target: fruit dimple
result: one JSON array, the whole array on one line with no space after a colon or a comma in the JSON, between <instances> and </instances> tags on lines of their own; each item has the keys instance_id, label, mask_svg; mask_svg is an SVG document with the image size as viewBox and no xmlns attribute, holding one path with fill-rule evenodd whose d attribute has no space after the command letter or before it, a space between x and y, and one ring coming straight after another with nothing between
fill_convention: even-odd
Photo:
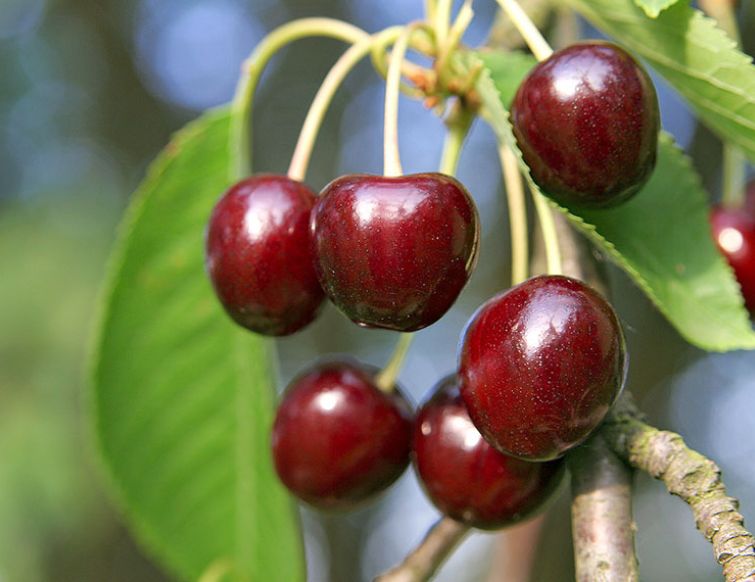
<instances>
[{"instance_id":1,"label":"fruit dimple","mask_svg":"<svg viewBox=\"0 0 755 582\"><path fill-rule=\"evenodd\" d=\"M489 442L502 452L530 460L545 460L557 458L589 436L603 419L622 388L625 374L625 342L618 318L608 303L596 292L580 282L566 277L545 276L532 279L492 299L482 306L468 326L463 339L460 357L460 371L462 394L474 423Z\"/></svg>"},{"instance_id":2,"label":"fruit dimple","mask_svg":"<svg viewBox=\"0 0 755 582\"><path fill-rule=\"evenodd\" d=\"M378 327L402 331L415 331L434 323L451 307L466 283L475 264L479 235L477 211L469 194L457 180L441 174L417 174L393 178L364 175L344 176L334 181L324 189L312 214L311 227L318 275L323 288L334 304L356 323L368 327Z\"/></svg>"},{"instance_id":3,"label":"fruit dimple","mask_svg":"<svg viewBox=\"0 0 755 582\"><path fill-rule=\"evenodd\" d=\"M660 120L657 98L652 82L643 68L627 53L616 45L600 41L590 41L576 44L557 52L534 68L520 85L511 107L513 129L524 158L530 168L533 178L544 191L562 204L589 207L607 207L623 202L639 191L649 177L655 164Z\"/></svg>"}]
</instances>

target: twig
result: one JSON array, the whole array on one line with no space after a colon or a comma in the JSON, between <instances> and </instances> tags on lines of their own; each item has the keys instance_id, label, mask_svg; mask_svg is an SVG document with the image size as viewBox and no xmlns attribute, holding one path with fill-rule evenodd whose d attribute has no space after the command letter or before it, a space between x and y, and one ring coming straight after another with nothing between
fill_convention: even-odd
<instances>
[{"instance_id":1,"label":"twig","mask_svg":"<svg viewBox=\"0 0 755 582\"><path fill-rule=\"evenodd\" d=\"M691 507L697 527L713 546L715 557L723 569L726 582L755 582L755 538L745 529L743 517L738 511L738 501L728 495L719 468L714 462L686 446L681 436L672 432L660 430L646 424L629 396L617 404L601 432L607 442L618 456L637 469L645 471L665 484L670 493L678 496Z\"/></svg>"},{"instance_id":2,"label":"twig","mask_svg":"<svg viewBox=\"0 0 755 582\"><path fill-rule=\"evenodd\" d=\"M469 530L468 526L446 517L441 519L432 527L418 547L411 552L400 565L374 579L374 582L425 582L432 576L455 547L463 538Z\"/></svg>"},{"instance_id":3,"label":"twig","mask_svg":"<svg viewBox=\"0 0 755 582\"><path fill-rule=\"evenodd\" d=\"M576 582L637 582L639 577L634 545L634 525L631 512L632 480L631 471L609 448L601 435L597 435L584 445L574 450L567 459L572 477L572 504L571 509L576 578Z\"/></svg>"}]
</instances>

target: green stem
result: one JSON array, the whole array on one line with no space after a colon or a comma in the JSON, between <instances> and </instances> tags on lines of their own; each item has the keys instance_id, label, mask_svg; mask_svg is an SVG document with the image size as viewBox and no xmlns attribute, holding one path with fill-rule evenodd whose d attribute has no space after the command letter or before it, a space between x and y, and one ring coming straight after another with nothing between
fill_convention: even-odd
<instances>
[{"instance_id":1,"label":"green stem","mask_svg":"<svg viewBox=\"0 0 755 582\"><path fill-rule=\"evenodd\" d=\"M382 390L389 393L393 391L395 386L396 380L400 372L414 336L414 333L402 333L387 364L375 378L376 385Z\"/></svg>"},{"instance_id":2,"label":"green stem","mask_svg":"<svg viewBox=\"0 0 755 582\"><path fill-rule=\"evenodd\" d=\"M437 45L442 50L446 43L451 23L451 15L453 3L453 0L438 0L436 7L435 16L433 23L433 29L435 33Z\"/></svg>"},{"instance_id":3,"label":"green stem","mask_svg":"<svg viewBox=\"0 0 755 582\"><path fill-rule=\"evenodd\" d=\"M299 39L311 36L321 36L341 40L353 44L358 42L369 36L366 32L350 24L338 20L326 18L307 18L290 22L273 31L261 42L242 66L242 74L231 107L231 141L230 145L231 161L231 179L238 180L251 174L250 128L254 93L261 74L272 56L286 45Z\"/></svg>"},{"instance_id":4,"label":"green stem","mask_svg":"<svg viewBox=\"0 0 755 582\"><path fill-rule=\"evenodd\" d=\"M410 37L417 25L410 25L405 27L395 44L391 53L386 83L384 122L384 176L399 176L403 174L400 158L398 131L398 111L401 75L401 69L408 47Z\"/></svg>"},{"instance_id":5,"label":"green stem","mask_svg":"<svg viewBox=\"0 0 755 582\"><path fill-rule=\"evenodd\" d=\"M563 273L562 259L556 227L551 208L542 194L533 190L533 196L536 210L542 231L546 253L547 270L549 274L558 275ZM509 17L528 45L535 57L541 61L546 59L552 55L553 50L532 21L516 0L496 0Z\"/></svg>"},{"instance_id":6,"label":"green stem","mask_svg":"<svg viewBox=\"0 0 755 582\"><path fill-rule=\"evenodd\" d=\"M508 15L510 19L522 36L533 54L540 61L544 60L551 56L553 50L532 21L516 0L496 0L504 12Z\"/></svg>"},{"instance_id":7,"label":"green stem","mask_svg":"<svg viewBox=\"0 0 755 582\"><path fill-rule=\"evenodd\" d=\"M536 191L532 191L535 207L542 232L545 248L547 268L547 273L551 275L563 275L563 265L561 251L556 227L552 209L543 195Z\"/></svg>"},{"instance_id":8,"label":"green stem","mask_svg":"<svg viewBox=\"0 0 755 582\"><path fill-rule=\"evenodd\" d=\"M449 120L447 133L440 168L440 172L454 176L464 142L475 115L459 105ZM396 379L402 367L414 336L414 333L402 333L395 347L394 352L386 365L376 377L376 384L382 391L391 392L394 388Z\"/></svg>"},{"instance_id":9,"label":"green stem","mask_svg":"<svg viewBox=\"0 0 755 582\"><path fill-rule=\"evenodd\" d=\"M529 273L528 264L529 250L527 216L524 186L517 159L511 149L507 146L500 146L499 153L502 167L508 205L510 225L512 261L511 284L516 285L527 279Z\"/></svg>"},{"instance_id":10,"label":"green stem","mask_svg":"<svg viewBox=\"0 0 755 582\"><path fill-rule=\"evenodd\" d=\"M377 34L364 39L351 46L339 59L329 72L319 89L310 107L301 130L289 168L288 175L291 179L303 181L305 177L316 139L327 111L338 89L352 69L364 58L370 53L376 44L384 45L396 39L402 31L404 27L392 27Z\"/></svg>"},{"instance_id":11,"label":"green stem","mask_svg":"<svg viewBox=\"0 0 755 582\"><path fill-rule=\"evenodd\" d=\"M439 170L440 172L451 176L455 175L464 142L475 116L458 101L456 108L450 117L447 123L447 132L442 154Z\"/></svg>"}]
</instances>

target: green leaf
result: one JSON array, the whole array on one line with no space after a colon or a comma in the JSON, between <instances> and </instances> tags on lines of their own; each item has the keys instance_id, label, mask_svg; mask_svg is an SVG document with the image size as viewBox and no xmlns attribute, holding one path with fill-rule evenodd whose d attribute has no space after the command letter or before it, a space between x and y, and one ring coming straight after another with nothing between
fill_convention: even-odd
<instances>
[{"instance_id":1,"label":"green leaf","mask_svg":"<svg viewBox=\"0 0 755 582\"><path fill-rule=\"evenodd\" d=\"M229 116L225 109L207 114L178 133L153 166L126 217L112 260L94 357L92 410L101 457L113 488L131 526L149 549L182 579L195 580L208 568L228 564L237 580L283 580L295 582L304 579L303 553L295 508L275 477L269 453L269 434L275 399L271 370L272 342L244 331L231 324L215 300L203 267L203 232L214 202L227 186Z\"/></svg>"},{"instance_id":2,"label":"green leaf","mask_svg":"<svg viewBox=\"0 0 755 582\"><path fill-rule=\"evenodd\" d=\"M723 139L741 147L750 160L755 162L755 68L750 57L737 50L734 42L710 19L684 2L680 2L661 13L656 19L650 19L630 0L566 0L567 4L579 12L599 28L645 59L685 97L705 123Z\"/></svg>"},{"instance_id":3,"label":"green leaf","mask_svg":"<svg viewBox=\"0 0 755 582\"><path fill-rule=\"evenodd\" d=\"M513 100L519 86L529 72L537 62L530 54L514 51L489 50L485 49L476 53L489 71L490 75L495 81L502 103L509 105Z\"/></svg>"},{"instance_id":4,"label":"green leaf","mask_svg":"<svg viewBox=\"0 0 755 582\"><path fill-rule=\"evenodd\" d=\"M636 5L643 9L647 16L651 18L656 18L663 11L679 1L680 0L634 0Z\"/></svg>"},{"instance_id":5,"label":"green leaf","mask_svg":"<svg viewBox=\"0 0 755 582\"><path fill-rule=\"evenodd\" d=\"M617 208L601 210L566 209L552 203L569 217L573 224L584 233L620 267L625 270L683 336L694 345L711 351L723 351L755 348L755 337L737 284L730 269L716 249L709 231L707 197L690 162L674 144L670 136L662 133L656 169L649 182L638 195ZM501 92L509 92L510 79L493 76L486 69L478 80L478 89L484 108L484 114L501 141L514 149L531 188L542 193L532 180L514 138L508 115L501 98ZM479 55L485 63L491 61L490 53ZM501 54L496 59L506 58Z\"/></svg>"}]
</instances>

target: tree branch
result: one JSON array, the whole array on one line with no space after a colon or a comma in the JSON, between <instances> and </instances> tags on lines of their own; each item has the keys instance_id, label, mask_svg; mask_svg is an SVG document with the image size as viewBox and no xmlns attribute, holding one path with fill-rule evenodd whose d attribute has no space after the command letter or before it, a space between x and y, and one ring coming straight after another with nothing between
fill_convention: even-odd
<instances>
[{"instance_id":1,"label":"tree branch","mask_svg":"<svg viewBox=\"0 0 755 582\"><path fill-rule=\"evenodd\" d=\"M377 577L373 582L424 582L430 579L446 558L468 532L470 527L446 517L439 520L430 530L417 548L412 551L401 564L389 571Z\"/></svg>"},{"instance_id":2,"label":"tree branch","mask_svg":"<svg viewBox=\"0 0 755 582\"><path fill-rule=\"evenodd\" d=\"M601 433L616 454L635 468L645 471L665 484L669 492L678 496L690 505L698 528L713 546L715 558L722 567L726 582L755 582L755 539L745 528L743 517L738 511L738 501L728 495L718 467L714 462L686 446L681 436L672 432L659 430L646 424L630 397L625 397L617 404L603 428Z\"/></svg>"},{"instance_id":3,"label":"tree branch","mask_svg":"<svg viewBox=\"0 0 755 582\"><path fill-rule=\"evenodd\" d=\"M609 448L602 436L598 434L568 455L568 462L572 479L572 504L571 508L576 577L577 582L637 582L639 577L634 545L635 526L632 516L632 475L630 470Z\"/></svg>"}]
</instances>

